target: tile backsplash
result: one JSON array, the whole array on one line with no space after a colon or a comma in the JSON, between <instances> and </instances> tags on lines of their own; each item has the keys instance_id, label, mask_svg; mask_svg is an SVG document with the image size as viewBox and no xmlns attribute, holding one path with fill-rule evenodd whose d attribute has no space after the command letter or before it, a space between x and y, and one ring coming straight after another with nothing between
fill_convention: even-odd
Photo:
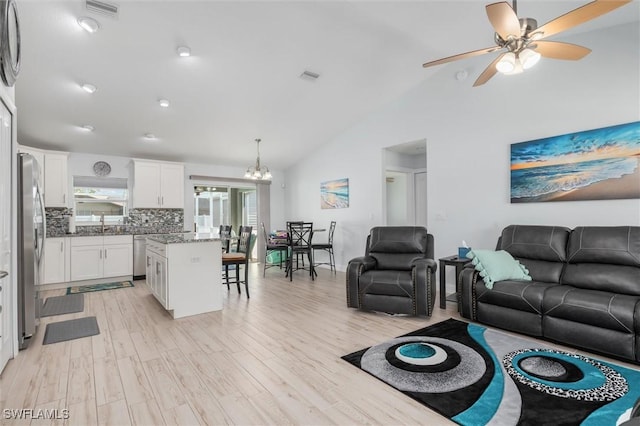
<instances>
[{"instance_id":1,"label":"tile backsplash","mask_svg":"<svg viewBox=\"0 0 640 426\"><path fill-rule=\"evenodd\" d=\"M182 232L184 229L184 209L131 209L129 212L128 223L127 225L132 231L128 233L159 233Z\"/></svg>"},{"instance_id":2,"label":"tile backsplash","mask_svg":"<svg viewBox=\"0 0 640 426\"><path fill-rule=\"evenodd\" d=\"M130 209L125 225L111 226L107 226L109 233L132 234L170 233L184 232L184 209ZM68 234L69 226L69 218L73 213L73 209L67 208L46 208L46 237L60 237ZM76 234L81 235L94 235L99 232L99 227L93 226L81 226L76 223Z\"/></svg>"},{"instance_id":3,"label":"tile backsplash","mask_svg":"<svg viewBox=\"0 0 640 426\"><path fill-rule=\"evenodd\" d=\"M64 236L68 232L69 218L73 213L72 208L52 208L48 207L45 208L46 228L46 237Z\"/></svg>"}]
</instances>

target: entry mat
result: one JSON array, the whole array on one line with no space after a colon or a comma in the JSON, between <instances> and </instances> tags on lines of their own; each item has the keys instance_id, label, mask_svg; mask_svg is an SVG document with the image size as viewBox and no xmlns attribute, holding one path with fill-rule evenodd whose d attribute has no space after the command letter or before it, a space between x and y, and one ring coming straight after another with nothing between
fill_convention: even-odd
<instances>
[{"instance_id":1,"label":"entry mat","mask_svg":"<svg viewBox=\"0 0 640 426\"><path fill-rule=\"evenodd\" d=\"M91 317L87 317L58 322L47 324L43 344L44 345L66 341L96 335L100 333L96 318L95 316Z\"/></svg>"},{"instance_id":2,"label":"entry mat","mask_svg":"<svg viewBox=\"0 0 640 426\"><path fill-rule=\"evenodd\" d=\"M88 292L92 292L105 290L109 290L123 288L133 287L135 285L130 281L118 281L120 282L115 282L99 284L81 286L73 287L68 287L66 293L67 295L72 294Z\"/></svg>"},{"instance_id":3,"label":"entry mat","mask_svg":"<svg viewBox=\"0 0 640 426\"><path fill-rule=\"evenodd\" d=\"M69 294L69 295L50 297L46 299L40 312L40 317L53 316L81 312L84 310L84 294Z\"/></svg>"},{"instance_id":4,"label":"entry mat","mask_svg":"<svg viewBox=\"0 0 640 426\"><path fill-rule=\"evenodd\" d=\"M342 357L345 360L412 398L461 425L585 425L590 426L615 425L626 421L631 417L640 395L640 371L574 353L556 350L535 340L511 335L474 324L450 319Z\"/></svg>"}]
</instances>

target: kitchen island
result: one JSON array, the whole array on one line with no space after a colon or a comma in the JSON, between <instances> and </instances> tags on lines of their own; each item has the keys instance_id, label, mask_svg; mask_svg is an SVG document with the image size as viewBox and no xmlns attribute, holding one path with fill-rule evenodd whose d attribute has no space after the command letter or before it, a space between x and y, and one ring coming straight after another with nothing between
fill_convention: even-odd
<instances>
[{"instance_id":1,"label":"kitchen island","mask_svg":"<svg viewBox=\"0 0 640 426\"><path fill-rule=\"evenodd\" d=\"M214 311L222 310L221 256L221 241L215 234L203 233L187 233L185 234L166 234L152 235L147 238L146 255L146 282L155 297L174 319Z\"/></svg>"}]
</instances>

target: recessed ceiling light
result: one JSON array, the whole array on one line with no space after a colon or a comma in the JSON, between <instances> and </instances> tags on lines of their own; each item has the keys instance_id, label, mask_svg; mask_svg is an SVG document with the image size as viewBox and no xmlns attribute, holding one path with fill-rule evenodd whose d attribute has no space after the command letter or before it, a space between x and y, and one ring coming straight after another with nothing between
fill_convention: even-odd
<instances>
[{"instance_id":1,"label":"recessed ceiling light","mask_svg":"<svg viewBox=\"0 0 640 426\"><path fill-rule=\"evenodd\" d=\"M149 140L147 141L157 140L157 137L152 133L145 133L144 135L144 139Z\"/></svg>"},{"instance_id":2,"label":"recessed ceiling light","mask_svg":"<svg viewBox=\"0 0 640 426\"><path fill-rule=\"evenodd\" d=\"M87 83L86 83L81 86L83 90L84 90L89 93L94 93L97 89L98 88L94 85Z\"/></svg>"},{"instance_id":3,"label":"recessed ceiling light","mask_svg":"<svg viewBox=\"0 0 640 426\"><path fill-rule=\"evenodd\" d=\"M191 55L191 51L189 47L185 46L180 46L177 48L177 52L180 57L188 57Z\"/></svg>"},{"instance_id":4,"label":"recessed ceiling light","mask_svg":"<svg viewBox=\"0 0 640 426\"><path fill-rule=\"evenodd\" d=\"M82 17L77 19L77 21L80 26L81 27L85 30L90 33L95 33L100 27L100 25L97 20L94 19L89 17Z\"/></svg>"},{"instance_id":5,"label":"recessed ceiling light","mask_svg":"<svg viewBox=\"0 0 640 426\"><path fill-rule=\"evenodd\" d=\"M158 102L160 106L164 108L168 108L170 106L170 102L168 100L164 99L160 99Z\"/></svg>"},{"instance_id":6,"label":"recessed ceiling light","mask_svg":"<svg viewBox=\"0 0 640 426\"><path fill-rule=\"evenodd\" d=\"M94 126L90 125L86 124L88 125L82 125L81 128L82 129L88 132L93 132L94 130Z\"/></svg>"}]
</instances>

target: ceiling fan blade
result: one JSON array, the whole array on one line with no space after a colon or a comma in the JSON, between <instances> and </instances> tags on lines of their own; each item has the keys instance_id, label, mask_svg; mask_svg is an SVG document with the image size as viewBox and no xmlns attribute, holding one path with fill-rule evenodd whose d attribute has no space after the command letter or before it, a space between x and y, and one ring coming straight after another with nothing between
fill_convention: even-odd
<instances>
[{"instance_id":1,"label":"ceiling fan blade","mask_svg":"<svg viewBox=\"0 0 640 426\"><path fill-rule=\"evenodd\" d=\"M473 84L473 88L484 84L497 73L496 65L500 60L506 53L506 52L497 57L482 73Z\"/></svg>"},{"instance_id":2,"label":"ceiling fan blade","mask_svg":"<svg viewBox=\"0 0 640 426\"><path fill-rule=\"evenodd\" d=\"M545 38L556 34L574 27L605 14L632 1L630 0L595 0L583 6L573 10L543 25L532 32L529 37L535 39Z\"/></svg>"},{"instance_id":3,"label":"ceiling fan blade","mask_svg":"<svg viewBox=\"0 0 640 426\"><path fill-rule=\"evenodd\" d=\"M591 49L581 46L569 43L549 41L539 41L535 42L536 47L533 49L545 57L554 59L571 60L579 60L591 52Z\"/></svg>"},{"instance_id":4,"label":"ceiling fan blade","mask_svg":"<svg viewBox=\"0 0 640 426\"><path fill-rule=\"evenodd\" d=\"M511 35L517 38L521 36L521 29L519 19L511 6L506 2L500 2L487 5L486 10L487 15L493 27L503 40L507 40L508 36Z\"/></svg>"},{"instance_id":5,"label":"ceiling fan blade","mask_svg":"<svg viewBox=\"0 0 640 426\"><path fill-rule=\"evenodd\" d=\"M493 47L472 51L440 59L435 61L424 63L423 66L425 68L446 63L454 61L461 59L480 55L493 52L497 50L502 49L498 46L493 46Z\"/></svg>"}]
</instances>

